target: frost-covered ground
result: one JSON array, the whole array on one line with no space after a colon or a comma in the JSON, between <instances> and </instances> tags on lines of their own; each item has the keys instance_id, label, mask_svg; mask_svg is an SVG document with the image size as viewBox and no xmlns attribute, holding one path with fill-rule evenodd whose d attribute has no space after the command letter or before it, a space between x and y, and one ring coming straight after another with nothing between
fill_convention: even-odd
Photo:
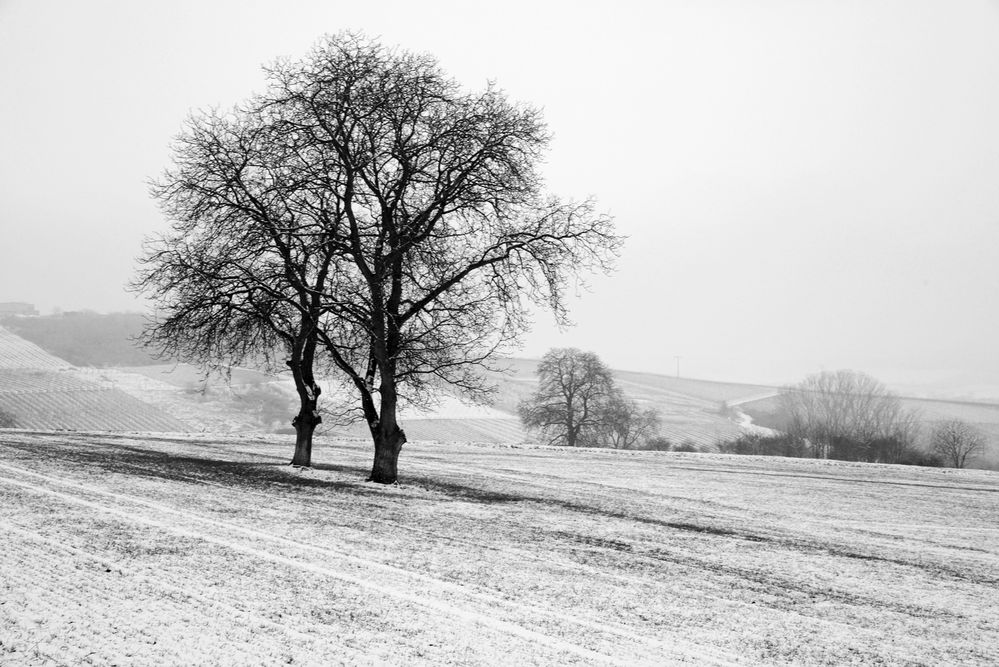
<instances>
[{"instance_id":1,"label":"frost-covered ground","mask_svg":"<svg viewBox=\"0 0 999 667\"><path fill-rule=\"evenodd\" d=\"M0 452L0 664L363 664L367 663L558 664L996 664L999 660L999 473L696 454L646 453L410 443L401 457L403 484L387 488L362 482L371 456L364 442L319 442L312 471L288 468L290 448L286 438L1 433Z\"/></svg>"}]
</instances>

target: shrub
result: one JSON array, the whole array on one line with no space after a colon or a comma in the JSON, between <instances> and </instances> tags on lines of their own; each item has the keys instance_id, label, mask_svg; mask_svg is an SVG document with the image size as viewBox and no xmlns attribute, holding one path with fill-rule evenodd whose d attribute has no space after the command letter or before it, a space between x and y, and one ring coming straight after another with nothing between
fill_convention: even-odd
<instances>
[{"instance_id":1,"label":"shrub","mask_svg":"<svg viewBox=\"0 0 999 667\"><path fill-rule=\"evenodd\" d=\"M660 451L670 451L673 446L672 442L666 437L661 435L657 435L646 440L642 448L647 450Z\"/></svg>"},{"instance_id":2,"label":"shrub","mask_svg":"<svg viewBox=\"0 0 999 667\"><path fill-rule=\"evenodd\" d=\"M900 457L897 463L904 465L909 465L929 467L944 467L944 460L937 454L914 449L909 449Z\"/></svg>"},{"instance_id":3,"label":"shrub","mask_svg":"<svg viewBox=\"0 0 999 667\"><path fill-rule=\"evenodd\" d=\"M718 446L719 451L723 453L746 455L801 457L809 456L805 442L791 436L782 434L776 435L744 434L733 440L720 442Z\"/></svg>"},{"instance_id":4,"label":"shrub","mask_svg":"<svg viewBox=\"0 0 999 667\"><path fill-rule=\"evenodd\" d=\"M673 451L680 452L691 452L695 453L700 451L698 447L690 440L686 440L676 447Z\"/></svg>"}]
</instances>

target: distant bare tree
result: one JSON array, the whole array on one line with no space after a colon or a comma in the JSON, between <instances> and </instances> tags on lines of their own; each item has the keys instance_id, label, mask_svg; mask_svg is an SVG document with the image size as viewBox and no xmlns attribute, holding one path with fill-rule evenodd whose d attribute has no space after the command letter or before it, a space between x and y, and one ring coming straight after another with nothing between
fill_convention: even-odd
<instances>
[{"instance_id":1,"label":"distant bare tree","mask_svg":"<svg viewBox=\"0 0 999 667\"><path fill-rule=\"evenodd\" d=\"M983 433L964 421L954 419L938 423L933 430L931 445L933 452L940 456L946 463L955 468L964 468L968 460L982 454L985 446L985 437Z\"/></svg>"},{"instance_id":2,"label":"distant bare tree","mask_svg":"<svg viewBox=\"0 0 999 667\"><path fill-rule=\"evenodd\" d=\"M592 446L598 444L605 427L606 405L616 394L611 370L595 354L572 348L558 348L546 353L537 368L539 386L535 394L519 403L518 413L526 427L540 431L548 444L573 446Z\"/></svg>"},{"instance_id":3,"label":"distant bare tree","mask_svg":"<svg viewBox=\"0 0 999 667\"><path fill-rule=\"evenodd\" d=\"M784 420L782 430L791 436L809 442L814 457L889 462L897 462L913 441L917 424L915 416L903 409L898 398L880 382L862 373L846 370L813 374L797 385L784 388L778 396Z\"/></svg>"},{"instance_id":4,"label":"distant bare tree","mask_svg":"<svg viewBox=\"0 0 999 667\"><path fill-rule=\"evenodd\" d=\"M640 443L649 439L657 434L661 425L659 412L652 408L642 409L637 402L628 398L619 390L615 390L611 395L601 414L602 431L607 442L616 449L633 449Z\"/></svg>"},{"instance_id":5,"label":"distant bare tree","mask_svg":"<svg viewBox=\"0 0 999 667\"><path fill-rule=\"evenodd\" d=\"M371 481L396 482L398 457L406 438L396 415L401 402L426 403L439 385L449 385L474 398L487 398L490 388L480 371L527 328L531 304L550 308L560 322L566 322L565 292L591 270L608 270L622 242L608 217L595 212L593 202L569 203L546 194L537 166L550 139L539 110L511 102L493 85L476 94L464 93L431 56L388 49L360 35L342 34L326 38L301 62L282 61L269 70L270 89L228 116L209 115L192 120L177 149L177 165L153 191L175 222L174 232L150 252L138 286L153 292L163 315L147 336L153 345L209 363L220 356L236 359L280 345L300 387L302 436L319 421L309 415L319 394L312 372L317 363L333 367L356 398L354 412L367 423L375 447Z\"/></svg>"}]
</instances>

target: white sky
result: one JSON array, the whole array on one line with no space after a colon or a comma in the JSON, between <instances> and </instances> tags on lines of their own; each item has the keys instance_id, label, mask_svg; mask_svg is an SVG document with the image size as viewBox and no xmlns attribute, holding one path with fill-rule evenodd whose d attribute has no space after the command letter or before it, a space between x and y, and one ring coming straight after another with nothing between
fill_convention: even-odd
<instances>
[{"instance_id":1,"label":"white sky","mask_svg":"<svg viewBox=\"0 0 999 667\"><path fill-rule=\"evenodd\" d=\"M614 367L673 372L677 354L684 376L767 382L795 381L808 372L843 367L864 370L892 383L946 382L952 386L999 385L999 42L999 3L982 0L754 0L555 2L278 2L0 0L0 300L23 300L50 309L141 310L122 287L130 279L142 239L163 225L144 183L167 166L169 142L190 109L231 105L263 87L260 65L282 55L299 57L325 32L356 28L406 48L433 52L453 76L475 89L493 78L515 98L543 106L555 137L546 170L552 190L566 196L595 195L630 239L616 275L598 279L572 306L577 326L562 335L542 316L522 353L539 356L550 346L571 345L595 351Z\"/></svg>"}]
</instances>

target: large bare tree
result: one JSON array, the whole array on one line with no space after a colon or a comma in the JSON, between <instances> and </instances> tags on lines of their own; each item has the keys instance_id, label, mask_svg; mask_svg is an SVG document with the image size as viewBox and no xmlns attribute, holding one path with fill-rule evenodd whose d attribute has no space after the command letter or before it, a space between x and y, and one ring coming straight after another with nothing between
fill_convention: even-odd
<instances>
[{"instance_id":1,"label":"large bare tree","mask_svg":"<svg viewBox=\"0 0 999 667\"><path fill-rule=\"evenodd\" d=\"M476 94L463 91L431 56L390 49L360 35L341 34L326 38L302 61L283 61L269 69L269 89L229 116L198 116L181 139L175 166L154 191L174 221L174 231L147 256L139 285L151 289L163 315L151 325L147 338L166 350L208 361L222 356L238 358L281 344L299 384L303 405L319 396L312 372L316 363L330 364L356 396L356 412L368 424L375 450L370 480L389 484L397 479L398 455L406 439L396 414L401 402L427 403L441 385L455 387L473 398L486 398L490 388L479 371L527 329L531 305L548 306L559 321L566 321L564 294L591 270L608 270L622 242L609 218L596 212L592 201L568 202L546 194L537 166L550 139L538 109L512 102L492 84Z\"/></svg>"},{"instance_id":2,"label":"large bare tree","mask_svg":"<svg viewBox=\"0 0 999 667\"><path fill-rule=\"evenodd\" d=\"M606 432L608 406L618 395L610 369L593 352L584 352L574 348L555 348L545 354L537 368L539 386L535 393L520 403L518 411L524 425L541 433L548 445L595 446L600 444Z\"/></svg>"},{"instance_id":3,"label":"large bare tree","mask_svg":"<svg viewBox=\"0 0 999 667\"><path fill-rule=\"evenodd\" d=\"M328 186L337 180L336 165L316 165L275 123L256 100L227 114L208 113L192 117L174 145L174 164L151 188L171 222L170 231L149 242L133 287L150 295L158 309L143 334L144 342L169 357L192 361L213 369L249 362L276 366L275 356L283 355L300 397L300 409L294 420L296 443L292 464L310 466L314 430L321 420L319 412L320 389L314 375L321 348L320 331L331 315L324 294L337 271L343 248L337 240L343 221L342 206Z\"/></svg>"}]
</instances>

